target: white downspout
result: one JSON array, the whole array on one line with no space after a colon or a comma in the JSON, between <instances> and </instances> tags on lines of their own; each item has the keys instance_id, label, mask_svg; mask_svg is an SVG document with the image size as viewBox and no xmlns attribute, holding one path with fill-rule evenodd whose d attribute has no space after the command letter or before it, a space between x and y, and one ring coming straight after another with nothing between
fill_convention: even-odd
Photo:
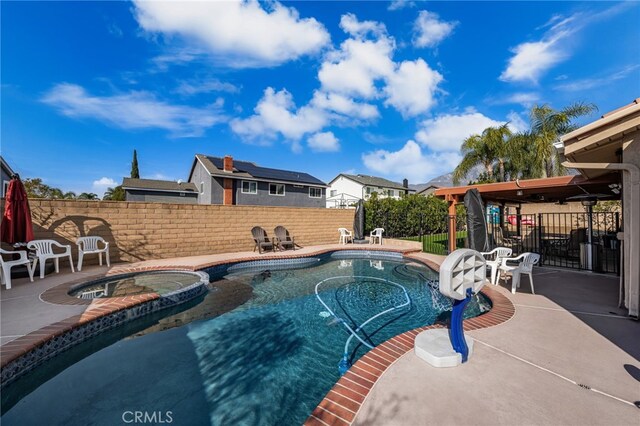
<instances>
[{"instance_id":1,"label":"white downspout","mask_svg":"<svg viewBox=\"0 0 640 426\"><path fill-rule=\"evenodd\" d=\"M629 173L631 186L631 199L628 200L631 206L630 211L631 213L629 218L624 220L625 228L625 237L624 244L629 246L629 259L625 259L625 264L629 264L630 277L627 277L629 283L628 292L628 303L629 315L638 318L640 307L640 168L633 164L627 163L576 163L567 161L562 163L563 167L579 169L592 169L621 170Z\"/></svg>"}]
</instances>

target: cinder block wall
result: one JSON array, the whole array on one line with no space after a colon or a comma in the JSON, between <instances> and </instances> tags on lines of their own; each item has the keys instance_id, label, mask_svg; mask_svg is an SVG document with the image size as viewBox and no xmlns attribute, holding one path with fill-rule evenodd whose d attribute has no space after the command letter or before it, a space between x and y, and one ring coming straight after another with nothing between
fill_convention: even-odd
<instances>
[{"instance_id":1,"label":"cinder block wall","mask_svg":"<svg viewBox=\"0 0 640 426\"><path fill-rule=\"evenodd\" d=\"M30 204L36 239L54 239L64 244L73 244L74 262L77 255L75 241L78 236L99 235L111 243L111 261L138 261L143 260L252 250L254 246L250 231L253 226L263 226L271 236L276 225L286 226L297 243L303 246L338 242L338 227L352 228L354 213L352 209L341 210L337 209L246 206L194 205L130 202L47 200L31 199ZM96 264L95 256L90 256L86 260Z\"/></svg>"}]
</instances>

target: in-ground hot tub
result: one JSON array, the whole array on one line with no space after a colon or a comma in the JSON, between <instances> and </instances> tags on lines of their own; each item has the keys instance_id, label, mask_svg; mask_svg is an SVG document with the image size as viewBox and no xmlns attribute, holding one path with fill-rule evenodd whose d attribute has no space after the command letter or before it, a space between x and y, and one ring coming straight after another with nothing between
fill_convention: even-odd
<instances>
[{"instance_id":1,"label":"in-ground hot tub","mask_svg":"<svg viewBox=\"0 0 640 426\"><path fill-rule=\"evenodd\" d=\"M70 289L69 295L82 299L89 299L130 296L152 293L156 293L160 295L171 293L190 286L202 281L203 277L200 273L185 271L156 271L149 272L126 274L102 278L75 286Z\"/></svg>"}]
</instances>

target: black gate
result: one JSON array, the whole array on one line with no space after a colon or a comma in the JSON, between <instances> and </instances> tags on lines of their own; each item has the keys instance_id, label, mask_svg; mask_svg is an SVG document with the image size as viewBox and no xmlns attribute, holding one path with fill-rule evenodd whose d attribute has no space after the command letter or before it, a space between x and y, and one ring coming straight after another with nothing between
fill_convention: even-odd
<instances>
[{"instance_id":1,"label":"black gate","mask_svg":"<svg viewBox=\"0 0 640 426\"><path fill-rule=\"evenodd\" d=\"M619 212L585 213L565 213L509 214L502 217L498 214L488 215L488 222L491 248L500 246L513 248L514 255L526 252L534 252L541 255L541 265L594 271L598 272L619 274L620 262L620 244L615 235L619 230Z\"/></svg>"}]
</instances>

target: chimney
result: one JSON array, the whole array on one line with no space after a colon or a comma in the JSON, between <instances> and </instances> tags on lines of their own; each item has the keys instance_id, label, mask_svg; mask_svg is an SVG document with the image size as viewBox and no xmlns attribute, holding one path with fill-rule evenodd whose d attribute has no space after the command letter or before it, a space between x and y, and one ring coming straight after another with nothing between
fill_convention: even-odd
<instances>
[{"instance_id":1,"label":"chimney","mask_svg":"<svg viewBox=\"0 0 640 426\"><path fill-rule=\"evenodd\" d=\"M228 155L226 155L223 160L223 170L226 172L232 172L233 170L233 160L232 156Z\"/></svg>"},{"instance_id":2,"label":"chimney","mask_svg":"<svg viewBox=\"0 0 640 426\"><path fill-rule=\"evenodd\" d=\"M408 181L405 177L405 180L404 178L402 184L405 189L408 189L409 185L408 187Z\"/></svg>"}]
</instances>

